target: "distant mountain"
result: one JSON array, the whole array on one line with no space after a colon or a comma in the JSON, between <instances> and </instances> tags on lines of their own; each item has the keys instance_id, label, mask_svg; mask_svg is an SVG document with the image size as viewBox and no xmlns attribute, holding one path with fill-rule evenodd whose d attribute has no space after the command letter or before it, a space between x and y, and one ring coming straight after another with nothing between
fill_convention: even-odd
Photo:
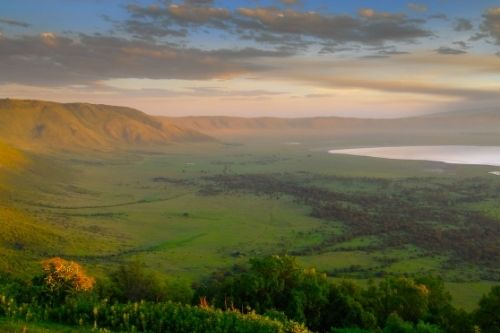
<instances>
[{"instance_id":1,"label":"distant mountain","mask_svg":"<svg viewBox=\"0 0 500 333\"><path fill-rule=\"evenodd\" d=\"M213 117L209 116L193 117L167 118L173 123L184 128L188 128L214 136L251 135L262 135L275 132L288 133L298 133L316 135L348 135L353 136L361 134L420 134L424 135L429 133L450 134L471 134L475 133L492 135L500 133L500 111L489 111L465 112L449 112L417 117L390 119L373 119L330 117L304 118L274 118L270 117L256 118L224 117Z\"/></svg>"},{"instance_id":2,"label":"distant mountain","mask_svg":"<svg viewBox=\"0 0 500 333\"><path fill-rule=\"evenodd\" d=\"M346 126L350 127L372 122L376 122L379 120L373 120L350 118L331 117L317 118L275 118L271 117L249 118L221 116L190 116L192 117L165 118L177 125L183 127L197 130L208 133L215 132L248 131L259 130L268 130L273 131L278 130L295 130L322 129L341 128Z\"/></svg>"},{"instance_id":3,"label":"distant mountain","mask_svg":"<svg viewBox=\"0 0 500 333\"><path fill-rule=\"evenodd\" d=\"M500 129L500 112L494 110L440 113L426 116L395 119L370 119L331 117L301 118L274 118L270 117L250 118L214 116L170 117L151 116L132 108L82 103L70 103L66 104L31 100L0 99L0 141L17 148L39 151L47 149L72 150L78 149L107 150L119 148L130 148L137 149L180 142L210 141L213 137L220 138L251 137L265 140L266 137L298 138L304 136L317 136L347 140L356 139L356 144L374 143L385 144L401 143L410 144L424 143L435 144L498 144Z\"/></svg>"},{"instance_id":4,"label":"distant mountain","mask_svg":"<svg viewBox=\"0 0 500 333\"><path fill-rule=\"evenodd\" d=\"M191 129L185 129L165 119L160 120L134 109L122 107L81 103L71 103L67 104L30 100L0 99L0 140L18 148L35 150L46 149L89 149L104 150L116 148L141 147L156 145L162 145L175 142L211 140L208 136Z\"/></svg>"}]
</instances>

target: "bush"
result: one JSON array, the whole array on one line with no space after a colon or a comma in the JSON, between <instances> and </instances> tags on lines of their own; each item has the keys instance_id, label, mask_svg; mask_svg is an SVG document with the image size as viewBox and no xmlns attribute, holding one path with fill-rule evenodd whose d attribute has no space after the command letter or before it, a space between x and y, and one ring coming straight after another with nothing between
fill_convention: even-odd
<instances>
[{"instance_id":1,"label":"bush","mask_svg":"<svg viewBox=\"0 0 500 333\"><path fill-rule=\"evenodd\" d=\"M62 303L68 296L90 291L94 286L96 280L92 277L87 275L82 267L77 262L69 261L56 257L42 261L42 265L43 275L33 278L34 291L37 296L43 298L52 303Z\"/></svg>"},{"instance_id":2,"label":"bush","mask_svg":"<svg viewBox=\"0 0 500 333\"><path fill-rule=\"evenodd\" d=\"M441 331L438 327L421 321L414 325L410 322L405 321L398 316L397 314L393 313L388 317L386 325L382 333L441 333Z\"/></svg>"},{"instance_id":3,"label":"bush","mask_svg":"<svg viewBox=\"0 0 500 333\"><path fill-rule=\"evenodd\" d=\"M110 304L106 301L91 303L78 298L68 299L65 304L53 307L46 305L31 304L18 305L13 301L0 296L0 314L13 318L29 321L49 321L82 326L92 326L96 329L104 328L121 332L172 333L200 333L204 332L235 333L303 333L309 332L304 326L288 320L279 321L252 313L244 314L234 311L224 311L210 308L176 304L171 302L158 303L146 302L139 302L123 304Z\"/></svg>"},{"instance_id":4,"label":"bush","mask_svg":"<svg viewBox=\"0 0 500 333\"><path fill-rule=\"evenodd\" d=\"M158 302L167 300L167 290L165 281L161 279L159 275L151 271L147 270L143 263L137 261L133 261L122 265L116 270L110 274L109 293L112 299L122 302L146 300L147 301L154 301Z\"/></svg>"}]
</instances>

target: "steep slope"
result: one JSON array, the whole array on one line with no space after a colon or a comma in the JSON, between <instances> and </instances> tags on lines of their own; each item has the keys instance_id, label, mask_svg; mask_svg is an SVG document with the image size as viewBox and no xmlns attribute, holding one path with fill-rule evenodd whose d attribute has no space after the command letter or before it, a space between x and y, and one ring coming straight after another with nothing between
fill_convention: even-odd
<instances>
[{"instance_id":1,"label":"steep slope","mask_svg":"<svg viewBox=\"0 0 500 333\"><path fill-rule=\"evenodd\" d=\"M209 140L207 136L192 130L186 130L176 125L166 121L160 121L137 110L123 107L77 103L64 104L40 101L2 99L0 103L0 139L14 146L24 149L34 149L38 150L46 148L51 149L105 149L159 145L177 141L190 141Z\"/></svg>"}]
</instances>

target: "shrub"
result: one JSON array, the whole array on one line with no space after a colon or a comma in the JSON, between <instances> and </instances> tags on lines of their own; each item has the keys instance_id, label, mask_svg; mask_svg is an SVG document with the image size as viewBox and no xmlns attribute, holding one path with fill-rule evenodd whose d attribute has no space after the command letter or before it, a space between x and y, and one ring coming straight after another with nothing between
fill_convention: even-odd
<instances>
[{"instance_id":1,"label":"shrub","mask_svg":"<svg viewBox=\"0 0 500 333\"><path fill-rule=\"evenodd\" d=\"M302 325L288 320L279 321L263 316L259 316L254 313L244 314L234 311L223 311L208 307L204 308L195 306L181 305L170 302L157 303L149 302L139 302L123 304L109 304L106 300L94 303L82 302L78 297L69 299L65 304L53 306L34 304L18 304L0 295L0 314L13 318L29 321L49 321L82 326L93 326L95 330L103 328L120 332L171 333L203 333L207 332L228 333L306 333L310 332Z\"/></svg>"},{"instance_id":2,"label":"shrub","mask_svg":"<svg viewBox=\"0 0 500 333\"><path fill-rule=\"evenodd\" d=\"M34 285L42 288L38 291L42 297L46 297L50 302L61 303L67 296L89 291L94 287L95 282L94 278L87 275L82 267L77 263L73 261L68 261L58 257L45 260L42 263L43 275L34 279Z\"/></svg>"},{"instance_id":3,"label":"shrub","mask_svg":"<svg viewBox=\"0 0 500 333\"><path fill-rule=\"evenodd\" d=\"M115 271L110 274L109 292L112 299L122 302L146 300L147 301L154 301L158 302L167 300L168 289L167 291L165 280L162 280L159 275L151 271L147 270L143 263L136 261L132 261L121 265Z\"/></svg>"}]
</instances>

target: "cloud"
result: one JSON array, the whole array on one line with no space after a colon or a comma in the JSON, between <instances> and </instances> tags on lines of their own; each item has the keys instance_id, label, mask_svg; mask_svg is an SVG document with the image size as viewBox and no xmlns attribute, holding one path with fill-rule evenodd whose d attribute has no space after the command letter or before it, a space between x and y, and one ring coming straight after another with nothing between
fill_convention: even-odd
<instances>
[{"instance_id":1,"label":"cloud","mask_svg":"<svg viewBox=\"0 0 500 333\"><path fill-rule=\"evenodd\" d=\"M283 95L283 92L275 91L271 91L260 89L247 90L235 89L237 90L230 89L226 89L215 87L192 87L184 94L187 96L195 96L218 97L255 97L268 96Z\"/></svg>"},{"instance_id":2,"label":"cloud","mask_svg":"<svg viewBox=\"0 0 500 333\"><path fill-rule=\"evenodd\" d=\"M186 3L190 5L199 5L197 6L206 5L204 6L212 5L214 2L214 0L185 0L185 4Z\"/></svg>"},{"instance_id":3,"label":"cloud","mask_svg":"<svg viewBox=\"0 0 500 333\"><path fill-rule=\"evenodd\" d=\"M342 43L350 42L367 43L365 44L382 43L388 41L406 41L421 37L431 36L430 32L422 28L418 24L406 19L404 15L377 12L370 9L364 9L359 12L360 19L347 15L325 15L314 12L301 12L289 9L285 10L257 7L259 8L239 8L238 13L252 23L254 28L271 33L277 33L310 37ZM248 27L253 26L248 23Z\"/></svg>"},{"instance_id":4,"label":"cloud","mask_svg":"<svg viewBox=\"0 0 500 333\"><path fill-rule=\"evenodd\" d=\"M435 50L437 52L435 53L446 55L459 55L467 53L466 51L460 49L456 49L448 47L442 46Z\"/></svg>"},{"instance_id":5,"label":"cloud","mask_svg":"<svg viewBox=\"0 0 500 333\"><path fill-rule=\"evenodd\" d=\"M164 37L168 36L175 37L187 37L188 33L186 29L174 29L150 22L146 22L134 19L130 19L118 24L119 28L125 32L131 34L132 36L137 38L151 40L158 37Z\"/></svg>"},{"instance_id":6,"label":"cloud","mask_svg":"<svg viewBox=\"0 0 500 333\"><path fill-rule=\"evenodd\" d=\"M442 13L436 13L438 14L433 14L428 16L428 19L445 20L448 20L448 16L446 14Z\"/></svg>"},{"instance_id":7,"label":"cloud","mask_svg":"<svg viewBox=\"0 0 500 333\"><path fill-rule=\"evenodd\" d=\"M481 30L487 34L495 40L496 44L500 45L500 7L492 7L487 10L483 15L483 21L481 25Z\"/></svg>"},{"instance_id":8,"label":"cloud","mask_svg":"<svg viewBox=\"0 0 500 333\"><path fill-rule=\"evenodd\" d=\"M500 66L497 58L491 55L464 54L460 57L453 54L425 53L395 55L389 59L379 57L334 59L328 58L321 60L291 58L285 63L276 65L271 71L259 73L258 75L308 84L316 89L319 87L335 89L354 89L378 91L385 93L417 94L431 98L439 98L461 100L500 100L498 84L494 79L484 81L484 72L490 75L500 73ZM485 82L481 86L478 82ZM407 75L410 68L411 74Z\"/></svg>"},{"instance_id":9,"label":"cloud","mask_svg":"<svg viewBox=\"0 0 500 333\"><path fill-rule=\"evenodd\" d=\"M408 6L408 8L416 12L426 12L428 10L427 6L423 4L413 3L409 3Z\"/></svg>"},{"instance_id":10,"label":"cloud","mask_svg":"<svg viewBox=\"0 0 500 333\"><path fill-rule=\"evenodd\" d=\"M473 25L472 25L471 21L464 18L457 18L455 22L453 27L455 31L459 32L464 31L469 31L473 29Z\"/></svg>"},{"instance_id":11,"label":"cloud","mask_svg":"<svg viewBox=\"0 0 500 333\"><path fill-rule=\"evenodd\" d=\"M210 23L218 25L223 21L230 17L230 13L227 9L221 8L210 7L211 1L189 1L179 4L172 4L164 6L152 5L145 7L139 5L133 4L127 6L127 10L136 20L141 19L152 19L154 24L160 24L162 27L171 25L174 23L182 25L201 25Z\"/></svg>"},{"instance_id":12,"label":"cloud","mask_svg":"<svg viewBox=\"0 0 500 333\"><path fill-rule=\"evenodd\" d=\"M160 35L164 29L172 29L175 25L187 27L204 27L215 28L232 35L247 38L252 38L259 42L265 39L273 39L281 45L289 45L300 40L300 47L309 41L304 39L340 43L356 43L369 44L400 41L399 42L413 41L418 38L432 36L431 32L421 26L425 22L407 18L404 14L398 13L379 12L368 8L360 10L358 17L345 14L324 14L312 11L307 12L288 8L284 9L273 7L244 7L231 11L225 8L212 7L209 3L185 2L177 4L168 4L164 6L154 5L150 6L130 5L126 7L132 16L135 27L129 27L129 31L143 29L152 30L151 23L162 27L154 35ZM140 26L138 22L148 22L146 26Z\"/></svg>"},{"instance_id":13,"label":"cloud","mask_svg":"<svg viewBox=\"0 0 500 333\"><path fill-rule=\"evenodd\" d=\"M492 89L461 88L450 86L437 84L433 84L425 82L416 82L396 80L379 80L366 78L344 77L336 77L334 78L325 76L323 77L305 75L296 79L301 79L324 87L345 89L350 88L359 88L377 91L393 93L405 93L426 95L443 96L459 98L476 99L490 99L499 100L498 90Z\"/></svg>"},{"instance_id":14,"label":"cloud","mask_svg":"<svg viewBox=\"0 0 500 333\"><path fill-rule=\"evenodd\" d=\"M379 59L388 58L392 56L397 55L409 54L409 52L396 50L397 49L383 49L378 51L374 54L367 55L362 57L362 58L366 58Z\"/></svg>"},{"instance_id":15,"label":"cloud","mask_svg":"<svg viewBox=\"0 0 500 333\"><path fill-rule=\"evenodd\" d=\"M194 6L189 4L181 5L173 4L168 7L168 11L173 19L175 19L179 22L184 23L206 23L210 21L218 22L218 21L227 19L231 16L228 10L223 8L217 8L205 6Z\"/></svg>"},{"instance_id":16,"label":"cloud","mask_svg":"<svg viewBox=\"0 0 500 333\"><path fill-rule=\"evenodd\" d=\"M462 41L456 41L454 42L453 43L453 44L459 46L460 48L467 49L470 47L466 42Z\"/></svg>"},{"instance_id":17,"label":"cloud","mask_svg":"<svg viewBox=\"0 0 500 333\"><path fill-rule=\"evenodd\" d=\"M51 32L44 32L40 34L40 39L43 44L49 47L53 47L57 46L58 42L58 38L55 33Z\"/></svg>"},{"instance_id":18,"label":"cloud","mask_svg":"<svg viewBox=\"0 0 500 333\"><path fill-rule=\"evenodd\" d=\"M380 12L373 10L375 9L367 8L363 8L358 11L358 15L366 19L374 19L389 20L393 20L400 21L404 19L406 15L402 14L397 14L385 12Z\"/></svg>"},{"instance_id":19,"label":"cloud","mask_svg":"<svg viewBox=\"0 0 500 333\"><path fill-rule=\"evenodd\" d=\"M116 37L82 34L75 38L56 35L47 31L37 36L24 36L16 38L4 38L0 40L0 82L39 85L89 84L96 81L118 78L183 79L194 80L223 79L263 70L264 66L256 64L252 59L270 57L284 57L289 55L283 51L262 50L254 48L230 49L221 49L212 51L162 44L144 40L132 40Z\"/></svg>"},{"instance_id":20,"label":"cloud","mask_svg":"<svg viewBox=\"0 0 500 333\"><path fill-rule=\"evenodd\" d=\"M0 24L3 24L18 27L27 28L31 26L31 25L25 22L14 20L10 19L0 18Z\"/></svg>"},{"instance_id":21,"label":"cloud","mask_svg":"<svg viewBox=\"0 0 500 333\"><path fill-rule=\"evenodd\" d=\"M282 4L289 5L294 5L299 3L299 0L279 0Z\"/></svg>"}]
</instances>

